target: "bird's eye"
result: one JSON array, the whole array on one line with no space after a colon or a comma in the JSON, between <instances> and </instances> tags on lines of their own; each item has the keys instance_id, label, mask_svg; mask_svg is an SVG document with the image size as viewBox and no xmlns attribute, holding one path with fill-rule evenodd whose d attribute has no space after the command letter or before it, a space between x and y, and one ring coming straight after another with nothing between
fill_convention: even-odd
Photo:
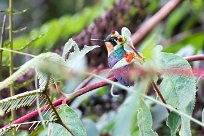
<instances>
[{"instance_id":1,"label":"bird's eye","mask_svg":"<svg viewBox=\"0 0 204 136\"><path fill-rule=\"evenodd\" d=\"M110 41L113 45L114 46L118 45L117 44L117 40L115 38L111 38L113 39L110 39Z\"/></svg>"},{"instance_id":2,"label":"bird's eye","mask_svg":"<svg viewBox=\"0 0 204 136\"><path fill-rule=\"evenodd\" d=\"M111 42L114 47L115 45L116 47L117 43L118 38L116 37L111 37L109 41Z\"/></svg>"}]
</instances>

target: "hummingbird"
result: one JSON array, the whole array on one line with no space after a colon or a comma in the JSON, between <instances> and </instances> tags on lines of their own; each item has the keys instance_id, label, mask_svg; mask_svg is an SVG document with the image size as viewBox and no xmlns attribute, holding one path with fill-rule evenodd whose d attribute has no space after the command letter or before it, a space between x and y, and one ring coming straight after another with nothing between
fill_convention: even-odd
<instances>
[{"instance_id":1,"label":"hummingbird","mask_svg":"<svg viewBox=\"0 0 204 136\"><path fill-rule=\"evenodd\" d=\"M113 30L104 40L96 39L91 39L91 41L95 41L104 42L108 53L108 64L109 68L113 68L115 65L117 63L123 59L125 59L127 63L131 63L131 62L135 56L135 53L133 53L134 47L132 46L127 46L128 41L128 37L125 36L125 33L124 35L120 35L118 32ZM120 83L126 86L132 86L134 85L134 81L130 80L129 76L130 66L128 65L126 65L119 68L111 70L113 75L118 81ZM124 31L124 28L123 27L122 32ZM128 29L126 28L125 28L126 31ZM129 33L128 35L130 35Z\"/></svg>"}]
</instances>

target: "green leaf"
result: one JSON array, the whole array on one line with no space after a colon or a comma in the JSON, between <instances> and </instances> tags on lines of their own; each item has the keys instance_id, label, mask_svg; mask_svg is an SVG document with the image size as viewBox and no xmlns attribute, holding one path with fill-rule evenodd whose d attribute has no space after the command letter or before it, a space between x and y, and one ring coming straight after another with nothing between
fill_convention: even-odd
<instances>
[{"instance_id":1,"label":"green leaf","mask_svg":"<svg viewBox=\"0 0 204 136\"><path fill-rule=\"evenodd\" d=\"M47 52L48 53L43 53L35 57L22 65L17 71L7 78L4 81L0 82L0 90L8 86L18 79L20 77L30 70L30 69L34 69L43 73L51 73L55 77L61 75L59 76L63 76L63 72L65 72L66 68L65 62L62 57L55 53ZM45 80L41 80L45 83L42 84L47 84L44 82L46 82ZM59 68L61 69L60 71L58 70ZM42 77L41 79L43 79Z\"/></svg>"},{"instance_id":2,"label":"green leaf","mask_svg":"<svg viewBox=\"0 0 204 136\"><path fill-rule=\"evenodd\" d=\"M148 88L149 80L148 81L147 79L142 82L138 83L137 88L137 90L129 96L121 106L116 116L116 121L113 130L113 136L133 136L133 134L138 133L135 131L140 131L137 129L139 129L137 125L137 113L140 107L142 101L141 96L142 94L146 92L147 88Z\"/></svg>"},{"instance_id":3,"label":"green leaf","mask_svg":"<svg viewBox=\"0 0 204 136\"><path fill-rule=\"evenodd\" d=\"M21 131L19 134L18 132L18 136L28 136L29 132L28 134L28 131L23 131L25 130Z\"/></svg>"},{"instance_id":4,"label":"green leaf","mask_svg":"<svg viewBox=\"0 0 204 136\"><path fill-rule=\"evenodd\" d=\"M166 122L167 126L169 127L171 132L171 136L176 136L176 132L177 132L179 127L181 123L181 118L177 113L173 112L171 112L168 117L168 118Z\"/></svg>"},{"instance_id":5,"label":"green leaf","mask_svg":"<svg viewBox=\"0 0 204 136\"><path fill-rule=\"evenodd\" d=\"M72 47L74 47L78 46L75 41L72 40L74 39L69 39L67 43L66 41L63 51L62 56L65 60L67 59L66 56L67 58L66 54L67 56L69 52Z\"/></svg>"},{"instance_id":6,"label":"green leaf","mask_svg":"<svg viewBox=\"0 0 204 136\"><path fill-rule=\"evenodd\" d=\"M116 112L112 110L107 112L106 112L101 116L97 122L97 128L100 130L100 134L112 134L113 128L114 128L114 124L116 120L115 121L116 117Z\"/></svg>"},{"instance_id":7,"label":"green leaf","mask_svg":"<svg viewBox=\"0 0 204 136\"><path fill-rule=\"evenodd\" d=\"M169 53L162 53L161 62L161 66L163 66L163 69L175 70L179 70L176 74L172 74L172 72L163 74L163 80L159 86L159 90L160 90L166 102L175 108L179 109L180 111L189 115L192 115L193 110L195 101L196 85L196 81L194 76L193 75L191 67L189 63L184 59L183 58L173 54ZM181 124L180 135L183 136L191 136L190 121L190 120L182 116L181 117Z\"/></svg>"},{"instance_id":8,"label":"green leaf","mask_svg":"<svg viewBox=\"0 0 204 136\"><path fill-rule=\"evenodd\" d=\"M158 42L159 32L160 31L156 29L154 32L155 33L153 33L149 36L147 38L142 44L140 48L141 51L144 58L147 59L153 59L155 51L153 50L154 48L154 44L155 46Z\"/></svg>"},{"instance_id":9,"label":"green leaf","mask_svg":"<svg viewBox=\"0 0 204 136\"><path fill-rule=\"evenodd\" d=\"M158 136L158 134L152 130L152 118L150 110L146 105L143 100L142 102L141 100L140 108L138 112L137 118L138 122L139 132L139 136Z\"/></svg>"},{"instance_id":10,"label":"green leaf","mask_svg":"<svg viewBox=\"0 0 204 136\"><path fill-rule=\"evenodd\" d=\"M73 132L75 136L87 136L86 131L81 121L75 111L74 111L68 106L64 104L65 105L61 105L59 110L58 113L61 119L66 126ZM71 136L71 135L64 127L59 124L56 124L56 122L53 126L53 130L51 134L51 136Z\"/></svg>"},{"instance_id":11,"label":"green leaf","mask_svg":"<svg viewBox=\"0 0 204 136\"><path fill-rule=\"evenodd\" d=\"M65 45L63 53L63 57L65 58L67 52L69 52L69 51L73 46L74 50L73 52L69 53L68 58L66 61L66 63L67 67L68 67L74 71L76 71L82 69L83 66L79 67L80 65L81 64L82 64L83 59L86 54L96 48L101 47L99 46L86 46L86 44L82 50L79 49L77 44L76 43L76 42L71 39L69 39L69 40Z\"/></svg>"},{"instance_id":12,"label":"green leaf","mask_svg":"<svg viewBox=\"0 0 204 136\"><path fill-rule=\"evenodd\" d=\"M99 130L97 128L95 123L91 120L87 118L88 119L83 119L84 127L85 125L86 131L88 136L99 136Z\"/></svg>"},{"instance_id":13,"label":"green leaf","mask_svg":"<svg viewBox=\"0 0 204 136\"><path fill-rule=\"evenodd\" d=\"M29 106L39 97L43 97L42 90L40 89L36 89L38 90L27 91L10 97L3 99L0 100L0 111L4 111L2 112L5 113L15 110L16 110L22 107Z\"/></svg>"}]
</instances>

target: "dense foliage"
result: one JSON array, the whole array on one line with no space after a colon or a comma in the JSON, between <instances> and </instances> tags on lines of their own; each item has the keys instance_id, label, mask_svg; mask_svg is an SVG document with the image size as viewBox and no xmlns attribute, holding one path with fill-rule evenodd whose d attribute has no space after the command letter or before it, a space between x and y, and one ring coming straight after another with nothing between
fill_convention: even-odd
<instances>
[{"instance_id":1,"label":"dense foliage","mask_svg":"<svg viewBox=\"0 0 204 136\"><path fill-rule=\"evenodd\" d=\"M19 1L3 0L0 4L1 41L0 46L0 135L39 136L49 135L54 136L136 136L193 136L200 136L204 134L203 89L203 44L204 35L203 26L204 1L200 0L189 1L179 0L166 1L162 0L103 0L99 1L87 0L66 1L44 0ZM130 80L134 82L133 87L123 83ZM113 67L113 61L119 58ZM105 43L112 43L111 48ZM107 54L106 48L110 49Z\"/></svg>"}]
</instances>

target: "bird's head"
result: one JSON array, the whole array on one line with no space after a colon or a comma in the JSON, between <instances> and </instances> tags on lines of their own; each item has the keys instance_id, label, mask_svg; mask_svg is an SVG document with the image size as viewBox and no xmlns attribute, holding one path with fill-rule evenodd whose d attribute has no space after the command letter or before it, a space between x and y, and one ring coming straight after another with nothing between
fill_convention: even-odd
<instances>
[{"instance_id":1,"label":"bird's head","mask_svg":"<svg viewBox=\"0 0 204 136\"><path fill-rule=\"evenodd\" d=\"M114 47L122 45L123 42L124 44L124 37L121 36L118 32L113 30L104 40L96 39L91 39L91 41L105 42L103 43L105 43L108 54L108 55L112 53L112 51L113 53L115 49L116 51L116 48Z\"/></svg>"}]
</instances>

